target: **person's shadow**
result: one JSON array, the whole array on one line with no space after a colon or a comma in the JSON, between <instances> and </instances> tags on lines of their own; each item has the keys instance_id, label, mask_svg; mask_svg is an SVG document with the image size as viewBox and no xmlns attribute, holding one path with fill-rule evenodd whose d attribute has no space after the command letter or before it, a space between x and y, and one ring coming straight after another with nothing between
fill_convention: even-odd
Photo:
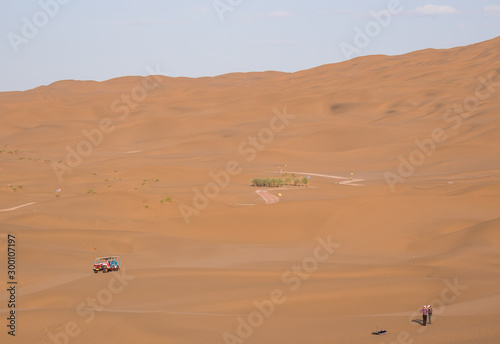
<instances>
[{"instance_id":1,"label":"person's shadow","mask_svg":"<svg viewBox=\"0 0 500 344\"><path fill-rule=\"evenodd\" d=\"M423 324L423 320L419 319L414 319L411 321L419 324L422 326L424 326Z\"/></svg>"}]
</instances>

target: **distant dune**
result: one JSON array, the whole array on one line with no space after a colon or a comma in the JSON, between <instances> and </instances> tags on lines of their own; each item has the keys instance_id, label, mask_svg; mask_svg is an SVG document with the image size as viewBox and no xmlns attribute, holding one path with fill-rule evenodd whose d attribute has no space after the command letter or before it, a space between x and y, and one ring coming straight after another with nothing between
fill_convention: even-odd
<instances>
[{"instance_id":1,"label":"distant dune","mask_svg":"<svg viewBox=\"0 0 500 344\"><path fill-rule=\"evenodd\" d=\"M17 236L17 337L1 333L1 343L242 343L271 344L429 343L494 344L500 343L500 118L500 38L447 50L428 49L399 56L369 56L298 72L236 73L207 78L125 77L102 82L65 80L23 92L0 92L0 220L2 264L6 264L7 233ZM268 190L265 200L250 185L251 178L289 178L294 171L309 171L309 187ZM120 255L125 273L93 274L94 257ZM424 304L434 304L435 310L431 326L421 327L418 312ZM7 283L0 294L0 312L3 319L9 317ZM378 339L370 334L377 329L388 329L388 334Z\"/></svg>"}]
</instances>

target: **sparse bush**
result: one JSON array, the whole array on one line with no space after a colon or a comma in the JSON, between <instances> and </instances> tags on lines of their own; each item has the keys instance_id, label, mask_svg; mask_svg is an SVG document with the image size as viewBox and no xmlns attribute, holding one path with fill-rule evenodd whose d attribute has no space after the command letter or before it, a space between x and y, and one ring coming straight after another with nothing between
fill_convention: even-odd
<instances>
[{"instance_id":1,"label":"sparse bush","mask_svg":"<svg viewBox=\"0 0 500 344\"><path fill-rule=\"evenodd\" d=\"M159 201L162 203L167 202L171 203L172 201L171 197L166 197L166 198Z\"/></svg>"}]
</instances>

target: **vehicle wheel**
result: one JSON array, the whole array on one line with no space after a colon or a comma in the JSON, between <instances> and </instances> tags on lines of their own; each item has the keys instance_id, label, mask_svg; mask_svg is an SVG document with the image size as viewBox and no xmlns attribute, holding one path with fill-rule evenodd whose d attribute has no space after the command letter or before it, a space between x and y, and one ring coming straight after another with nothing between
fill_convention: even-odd
<instances>
[{"instance_id":1,"label":"vehicle wheel","mask_svg":"<svg viewBox=\"0 0 500 344\"><path fill-rule=\"evenodd\" d=\"M99 272L96 270L94 270L94 273L97 274Z\"/></svg>"}]
</instances>

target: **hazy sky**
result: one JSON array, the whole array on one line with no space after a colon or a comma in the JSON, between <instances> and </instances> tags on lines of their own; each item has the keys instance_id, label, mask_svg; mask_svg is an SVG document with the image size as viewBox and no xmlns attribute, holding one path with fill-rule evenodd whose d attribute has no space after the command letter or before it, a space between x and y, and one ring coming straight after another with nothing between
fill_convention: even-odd
<instances>
[{"instance_id":1,"label":"hazy sky","mask_svg":"<svg viewBox=\"0 0 500 344\"><path fill-rule=\"evenodd\" d=\"M274 70L292 72L363 55L380 54L395 55L425 48L446 48L480 42L500 35L500 0L344 0L108 0L0 0L0 91L25 90L64 79L95 80L99 81L126 75L148 75L153 69L164 75L197 77L236 72Z\"/></svg>"}]
</instances>

